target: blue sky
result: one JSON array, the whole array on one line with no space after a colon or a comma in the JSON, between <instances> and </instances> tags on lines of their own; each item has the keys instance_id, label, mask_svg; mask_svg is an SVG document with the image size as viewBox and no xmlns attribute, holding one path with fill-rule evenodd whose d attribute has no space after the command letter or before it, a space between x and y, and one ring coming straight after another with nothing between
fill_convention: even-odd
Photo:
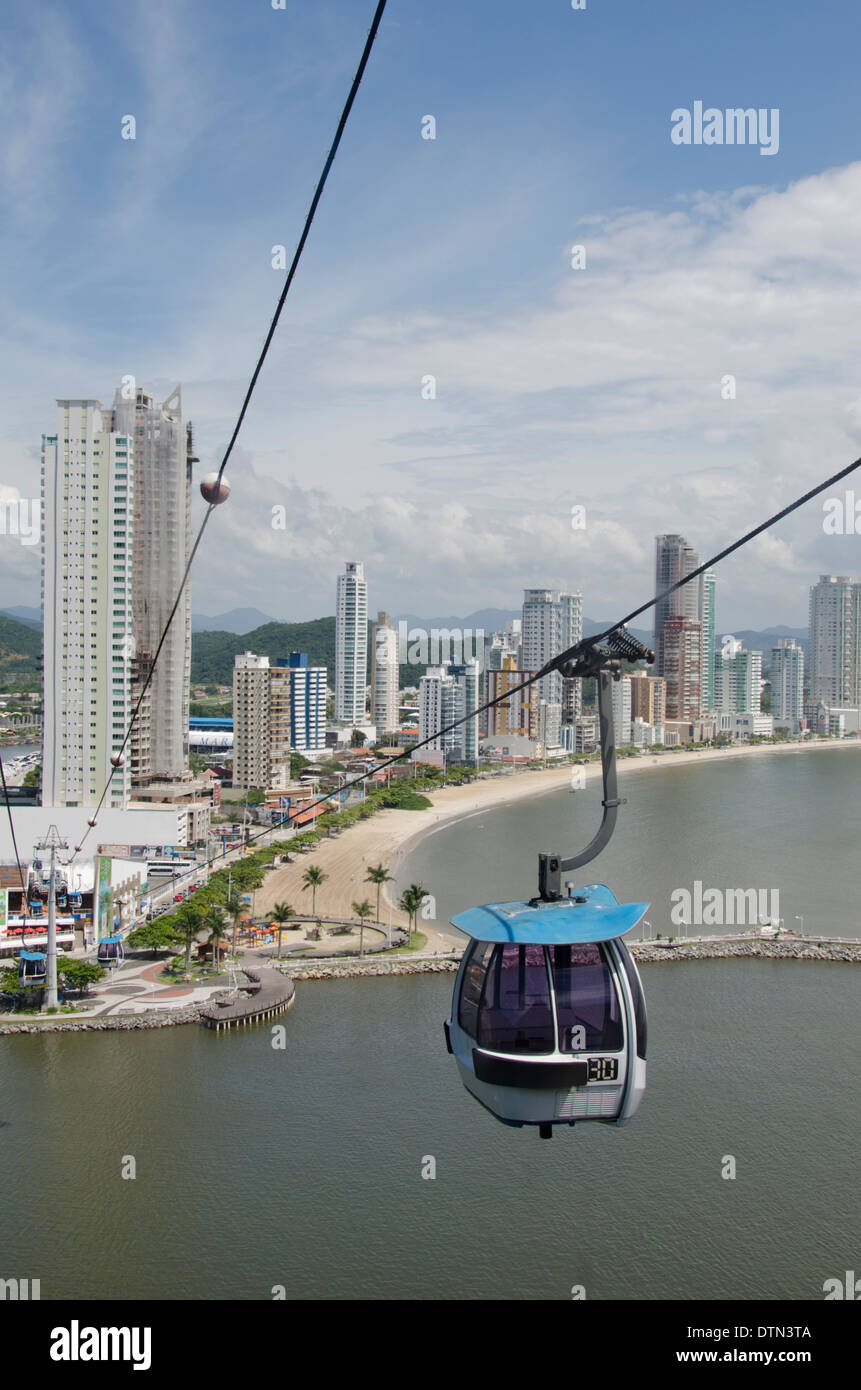
<instances>
[{"instance_id":1,"label":"blue sky","mask_svg":"<svg viewBox=\"0 0 861 1390\"><path fill-rule=\"evenodd\" d=\"M392 0L231 469L232 499L213 519L192 580L195 612L253 604L278 617L301 619L333 611L335 574L347 558L365 560L373 607L427 614L517 605L523 585L580 587L588 614L607 620L647 596L655 532L680 529L706 555L861 452L861 290L857 265L861 180L855 71L860 21L845 3L704 4L545 0L535 4ZM8 3L0 68L3 197L0 332L6 404L0 424L0 498L38 494L39 435L52 427L55 396L86 394L108 400L126 372L164 397L179 381L204 465L213 466L227 438L281 285L270 248L294 245L374 10L367 0L320 0L274 12L268 0L34 5ZM816 503L720 570L718 627L805 622L807 588L820 572L856 573L856 536L825 536ZM670 112L700 99L705 106L779 108L779 153L763 157L756 146L674 146ZM0 535L0 604L38 604L38 554ZM571 530L571 506L586 505L586 530ZM737 399L720 399L723 375L736 376ZM571 245L586 246L586 268L570 268ZM421 118L435 116L437 139L420 139ZM136 116L136 140L120 139L124 115ZM436 376L436 400L421 399L421 379ZM272 529L274 506L286 507L287 530Z\"/></svg>"}]
</instances>

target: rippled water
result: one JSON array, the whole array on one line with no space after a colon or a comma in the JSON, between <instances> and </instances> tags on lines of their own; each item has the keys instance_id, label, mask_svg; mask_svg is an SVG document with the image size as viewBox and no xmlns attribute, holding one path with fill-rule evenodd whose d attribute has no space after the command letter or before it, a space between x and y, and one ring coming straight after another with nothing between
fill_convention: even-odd
<instances>
[{"instance_id":1,"label":"rippled water","mask_svg":"<svg viewBox=\"0 0 861 1390\"><path fill-rule=\"evenodd\" d=\"M588 1298L821 1299L823 1281L858 1266L861 1229L856 1192L861 1054L858 1039L861 969L848 965L734 960L644 967L650 1026L649 1087L639 1116L622 1130L596 1125L559 1130L551 1142L499 1125L463 1091L442 1040L453 976L299 983L295 1008L285 1019L287 1048L274 1051L267 1026L226 1035L190 1027L138 1033L6 1038L0 1046L0 1147L5 1195L0 1276L41 1278L43 1298L269 1298L278 1284L293 1298L569 1298L572 1285L584 1284ZM628 805L610 879L626 894L638 891L641 868L653 899L683 873L716 882L734 861L749 875L767 865L794 906L848 922L853 894L853 820L828 787L854 797L853 756L834 753L626 776ZM440 900L462 906L487 896L486 857L494 863L493 897L517 891L514 824L532 826L522 863L530 865L544 834L574 809L569 795L471 821L433 837L418 854L433 857L451 836L450 879L437 887ZM578 809L582 840L591 832L596 808ZM483 846L480 871L468 863L472 836ZM727 1155L736 1160L736 1180L720 1177ZM137 1177L123 1180L124 1156L135 1157ZM809 816L799 815L795 795L805 787ZM435 1180L420 1176L429 1156L437 1163ZM784 842L790 824L798 834L794 854Z\"/></svg>"}]
</instances>

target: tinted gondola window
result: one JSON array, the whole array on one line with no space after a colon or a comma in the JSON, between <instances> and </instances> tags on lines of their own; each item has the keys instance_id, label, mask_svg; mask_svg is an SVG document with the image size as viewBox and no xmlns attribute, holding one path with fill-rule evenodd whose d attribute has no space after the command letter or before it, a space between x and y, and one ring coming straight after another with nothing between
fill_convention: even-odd
<instances>
[{"instance_id":1,"label":"tinted gondola window","mask_svg":"<svg viewBox=\"0 0 861 1390\"><path fill-rule=\"evenodd\" d=\"M569 1052L592 1051L617 1051L623 1047L623 1034L621 1008L612 973L599 944L558 945L549 947L556 999L560 1051Z\"/></svg>"},{"instance_id":2,"label":"tinted gondola window","mask_svg":"<svg viewBox=\"0 0 861 1390\"><path fill-rule=\"evenodd\" d=\"M494 947L485 979L478 1020L478 1042L481 1047L506 1053L545 1053L553 1051L553 1020L544 950L542 946L505 944Z\"/></svg>"},{"instance_id":3,"label":"tinted gondola window","mask_svg":"<svg viewBox=\"0 0 861 1390\"><path fill-rule=\"evenodd\" d=\"M493 943L474 941L470 948L468 960L465 966L458 1015L458 1021L461 1027L471 1038L478 1038L478 1010L485 978L487 964L493 950Z\"/></svg>"},{"instance_id":4,"label":"tinted gondola window","mask_svg":"<svg viewBox=\"0 0 861 1390\"><path fill-rule=\"evenodd\" d=\"M636 1053L641 1059L646 1060L647 1028L646 1006L644 995L637 972L629 951L625 943L618 939L615 945L628 979L634 1003L637 1040Z\"/></svg>"}]
</instances>

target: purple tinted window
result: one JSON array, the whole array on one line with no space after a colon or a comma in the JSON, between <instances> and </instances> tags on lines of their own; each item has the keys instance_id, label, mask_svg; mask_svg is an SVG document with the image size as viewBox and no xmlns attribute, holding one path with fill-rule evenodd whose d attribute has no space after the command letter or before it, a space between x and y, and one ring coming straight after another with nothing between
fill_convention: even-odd
<instances>
[{"instance_id":1,"label":"purple tinted window","mask_svg":"<svg viewBox=\"0 0 861 1390\"><path fill-rule=\"evenodd\" d=\"M544 948L540 946L507 944L495 946L487 968L478 1017L478 1042L481 1047L508 1053L545 1053L553 1051L553 1020Z\"/></svg>"},{"instance_id":2,"label":"purple tinted window","mask_svg":"<svg viewBox=\"0 0 861 1390\"><path fill-rule=\"evenodd\" d=\"M549 948L555 990L560 1052L617 1051L624 1045L620 1004L612 973L598 943L571 945L558 945Z\"/></svg>"},{"instance_id":3,"label":"purple tinted window","mask_svg":"<svg viewBox=\"0 0 861 1390\"><path fill-rule=\"evenodd\" d=\"M486 974L486 968L493 949L493 943L474 941L470 948L469 955L464 971L458 1014L458 1021L461 1027L471 1038L478 1038L478 1011Z\"/></svg>"}]
</instances>

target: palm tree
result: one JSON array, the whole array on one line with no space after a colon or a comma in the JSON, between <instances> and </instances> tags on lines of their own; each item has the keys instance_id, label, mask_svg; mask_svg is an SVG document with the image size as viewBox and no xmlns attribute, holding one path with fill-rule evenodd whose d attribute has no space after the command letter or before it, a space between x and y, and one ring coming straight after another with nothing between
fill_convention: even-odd
<instances>
[{"instance_id":1,"label":"palm tree","mask_svg":"<svg viewBox=\"0 0 861 1390\"><path fill-rule=\"evenodd\" d=\"M365 877L365 881L370 882L376 885L377 892L376 905L376 922L380 923L380 906L381 890L384 883L392 881L393 877L382 864L369 867Z\"/></svg>"},{"instance_id":2,"label":"palm tree","mask_svg":"<svg viewBox=\"0 0 861 1390\"><path fill-rule=\"evenodd\" d=\"M278 949L277 954L280 959L282 944L282 935L284 924L290 920L294 915L294 910L289 903L283 902L281 903L276 903L270 914L271 920L278 924Z\"/></svg>"},{"instance_id":3,"label":"palm tree","mask_svg":"<svg viewBox=\"0 0 861 1390\"><path fill-rule=\"evenodd\" d=\"M360 958L363 954L363 943L364 921L373 915L373 908L366 898L360 902L352 902L352 909L355 916L359 918L360 922Z\"/></svg>"},{"instance_id":4,"label":"palm tree","mask_svg":"<svg viewBox=\"0 0 861 1390\"><path fill-rule=\"evenodd\" d=\"M328 876L322 869L315 865L311 865L303 872L303 891L307 890L310 886L312 890L312 916L316 916L316 892L318 887L321 886Z\"/></svg>"},{"instance_id":5,"label":"palm tree","mask_svg":"<svg viewBox=\"0 0 861 1390\"><path fill-rule=\"evenodd\" d=\"M408 938L408 944L411 944L411 937L416 915L419 910L424 899L429 896L428 891L420 884L412 884L402 894L399 904L400 908L408 914L410 928Z\"/></svg>"},{"instance_id":6,"label":"palm tree","mask_svg":"<svg viewBox=\"0 0 861 1390\"><path fill-rule=\"evenodd\" d=\"M213 905L208 908L202 919L202 925L209 929L209 942L213 948L213 964L217 967L219 963L219 943L226 935L226 926L221 909Z\"/></svg>"},{"instance_id":7,"label":"palm tree","mask_svg":"<svg viewBox=\"0 0 861 1390\"><path fill-rule=\"evenodd\" d=\"M245 911L245 907L242 903L238 895L233 894L226 901L225 906L225 910L232 923L231 954L235 956L236 934L238 924Z\"/></svg>"},{"instance_id":8,"label":"palm tree","mask_svg":"<svg viewBox=\"0 0 861 1390\"><path fill-rule=\"evenodd\" d=\"M176 936L185 946L185 975L188 979L190 972L190 957L192 947L203 924L201 911L193 903L184 903L173 915L173 924L176 930Z\"/></svg>"}]
</instances>

